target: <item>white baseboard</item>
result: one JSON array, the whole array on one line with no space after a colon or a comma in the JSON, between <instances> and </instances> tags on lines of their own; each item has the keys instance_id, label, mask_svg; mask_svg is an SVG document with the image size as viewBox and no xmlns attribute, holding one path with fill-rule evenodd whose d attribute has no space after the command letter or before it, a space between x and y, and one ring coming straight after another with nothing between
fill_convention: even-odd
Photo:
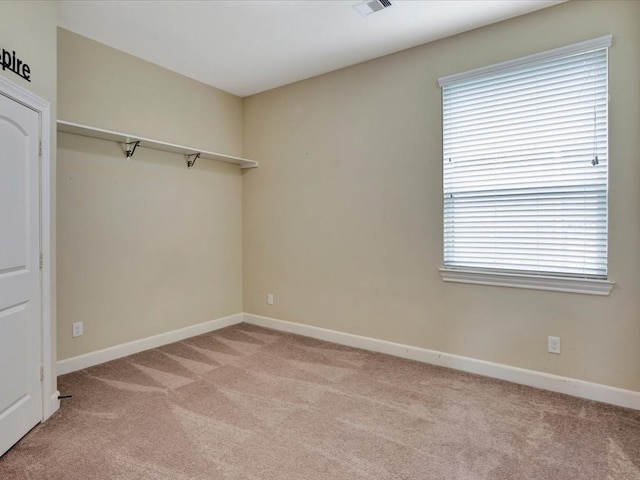
<instances>
[{"instance_id":1,"label":"white baseboard","mask_svg":"<svg viewBox=\"0 0 640 480\"><path fill-rule=\"evenodd\" d=\"M191 337L199 335L242 322L243 315L239 313L233 315L209 321L199 324L137 340L81 355L58 361L57 364L57 374L61 375L69 373L146 350L169 344L175 342Z\"/></svg>"},{"instance_id":2,"label":"white baseboard","mask_svg":"<svg viewBox=\"0 0 640 480\"><path fill-rule=\"evenodd\" d=\"M153 348L243 322L276 330L287 332L366 350L378 352L440 366L547 390L633 409L640 410L640 392L618 388L511 366L461 356L327 329L251 314L244 313L233 315L96 351L63 360L57 362L57 373L61 375ZM51 395L50 412L55 412L60 404L58 399L59 391Z\"/></svg>"},{"instance_id":3,"label":"white baseboard","mask_svg":"<svg viewBox=\"0 0 640 480\"><path fill-rule=\"evenodd\" d=\"M489 362L451 354L341 332L257 315L244 313L242 320L246 323L314 338L352 347L373 351L476 374L582 398L633 409L640 410L640 392L623 389L506 365Z\"/></svg>"}]
</instances>

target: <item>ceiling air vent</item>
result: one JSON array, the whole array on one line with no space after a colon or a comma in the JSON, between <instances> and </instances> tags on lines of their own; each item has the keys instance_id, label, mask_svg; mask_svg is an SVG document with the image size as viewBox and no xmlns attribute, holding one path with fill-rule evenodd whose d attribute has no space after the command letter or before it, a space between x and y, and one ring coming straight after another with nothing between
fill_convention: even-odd
<instances>
[{"instance_id":1,"label":"ceiling air vent","mask_svg":"<svg viewBox=\"0 0 640 480\"><path fill-rule=\"evenodd\" d=\"M357 4L353 5L353 8L363 17L368 15L382 10L396 5L396 2L393 0L366 0Z\"/></svg>"}]
</instances>

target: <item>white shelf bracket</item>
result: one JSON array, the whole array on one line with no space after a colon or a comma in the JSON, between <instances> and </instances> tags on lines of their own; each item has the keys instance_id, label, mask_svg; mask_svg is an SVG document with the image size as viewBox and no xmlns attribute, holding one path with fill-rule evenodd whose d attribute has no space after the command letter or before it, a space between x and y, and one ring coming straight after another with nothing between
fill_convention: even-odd
<instances>
[{"instance_id":1,"label":"white shelf bracket","mask_svg":"<svg viewBox=\"0 0 640 480\"><path fill-rule=\"evenodd\" d=\"M200 157L201 153L196 153L192 154L186 154L185 156L188 169L189 168L193 167L195 164L197 159Z\"/></svg>"}]
</instances>

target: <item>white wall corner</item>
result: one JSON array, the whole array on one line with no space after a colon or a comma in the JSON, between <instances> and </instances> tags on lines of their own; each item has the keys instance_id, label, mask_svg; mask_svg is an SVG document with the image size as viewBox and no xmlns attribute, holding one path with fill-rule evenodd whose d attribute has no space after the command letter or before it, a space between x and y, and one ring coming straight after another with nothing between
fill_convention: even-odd
<instances>
[{"instance_id":1,"label":"white wall corner","mask_svg":"<svg viewBox=\"0 0 640 480\"><path fill-rule=\"evenodd\" d=\"M57 369L58 375L62 375L120 358L146 350L154 348L213 331L242 322L243 314L239 313L217 319L148 337L62 360L57 362Z\"/></svg>"},{"instance_id":2,"label":"white wall corner","mask_svg":"<svg viewBox=\"0 0 640 480\"><path fill-rule=\"evenodd\" d=\"M243 321L249 324L310 337L343 345L386 354L493 378L564 394L633 409L640 410L640 392L618 388L506 365L440 352L332 330L251 314L243 313Z\"/></svg>"}]
</instances>

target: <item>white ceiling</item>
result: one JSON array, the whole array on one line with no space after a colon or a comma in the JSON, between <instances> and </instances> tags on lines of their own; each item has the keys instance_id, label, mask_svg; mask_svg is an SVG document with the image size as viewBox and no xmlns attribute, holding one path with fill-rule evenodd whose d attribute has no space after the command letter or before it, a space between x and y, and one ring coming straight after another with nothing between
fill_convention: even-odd
<instances>
[{"instance_id":1,"label":"white ceiling","mask_svg":"<svg viewBox=\"0 0 640 480\"><path fill-rule=\"evenodd\" d=\"M59 2L59 26L205 83L240 96L246 96L378 57L560 3L565 0L427 0L397 0L395 6L362 18L352 7L358 0L213 0L191 1L148 0L140 1L64 1Z\"/></svg>"}]
</instances>

